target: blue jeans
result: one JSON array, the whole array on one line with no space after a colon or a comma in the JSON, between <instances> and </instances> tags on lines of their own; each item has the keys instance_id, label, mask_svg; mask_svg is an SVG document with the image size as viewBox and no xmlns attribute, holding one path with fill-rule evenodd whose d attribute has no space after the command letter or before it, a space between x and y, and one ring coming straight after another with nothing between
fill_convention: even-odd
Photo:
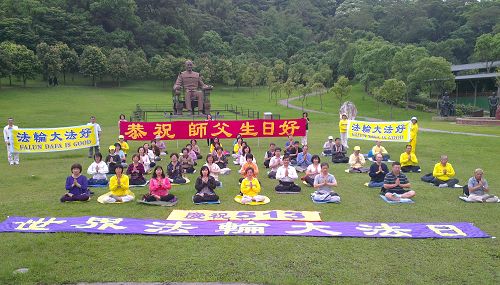
<instances>
[{"instance_id":1,"label":"blue jeans","mask_svg":"<svg viewBox=\"0 0 500 285\"><path fill-rule=\"evenodd\" d=\"M378 182L370 181L368 185L368 187L373 188L383 187L384 183L385 182Z\"/></svg>"}]
</instances>

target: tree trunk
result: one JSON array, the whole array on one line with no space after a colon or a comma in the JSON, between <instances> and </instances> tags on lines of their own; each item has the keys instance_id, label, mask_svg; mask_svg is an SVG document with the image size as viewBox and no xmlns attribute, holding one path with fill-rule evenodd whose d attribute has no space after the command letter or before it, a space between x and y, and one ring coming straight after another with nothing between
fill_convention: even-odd
<instances>
[{"instance_id":1,"label":"tree trunk","mask_svg":"<svg viewBox=\"0 0 500 285\"><path fill-rule=\"evenodd\" d=\"M97 87L96 86L95 76L92 76L92 81L93 87Z\"/></svg>"},{"instance_id":2,"label":"tree trunk","mask_svg":"<svg viewBox=\"0 0 500 285\"><path fill-rule=\"evenodd\" d=\"M393 106L391 103L390 108L390 118L392 122L393 116Z\"/></svg>"},{"instance_id":3,"label":"tree trunk","mask_svg":"<svg viewBox=\"0 0 500 285\"><path fill-rule=\"evenodd\" d=\"M24 75L22 78L23 78L23 87L26 87L26 83L27 79Z\"/></svg>"},{"instance_id":4,"label":"tree trunk","mask_svg":"<svg viewBox=\"0 0 500 285\"><path fill-rule=\"evenodd\" d=\"M118 82L118 87L121 87L121 84L119 79Z\"/></svg>"},{"instance_id":5,"label":"tree trunk","mask_svg":"<svg viewBox=\"0 0 500 285\"><path fill-rule=\"evenodd\" d=\"M322 92L320 92L319 96L320 94L320 110L323 110L323 107L322 102L323 104L322 99Z\"/></svg>"},{"instance_id":6,"label":"tree trunk","mask_svg":"<svg viewBox=\"0 0 500 285\"><path fill-rule=\"evenodd\" d=\"M65 86L66 82L66 72L63 72L63 83Z\"/></svg>"},{"instance_id":7,"label":"tree trunk","mask_svg":"<svg viewBox=\"0 0 500 285\"><path fill-rule=\"evenodd\" d=\"M12 83L11 76L9 73L9 86L12 86Z\"/></svg>"}]
</instances>

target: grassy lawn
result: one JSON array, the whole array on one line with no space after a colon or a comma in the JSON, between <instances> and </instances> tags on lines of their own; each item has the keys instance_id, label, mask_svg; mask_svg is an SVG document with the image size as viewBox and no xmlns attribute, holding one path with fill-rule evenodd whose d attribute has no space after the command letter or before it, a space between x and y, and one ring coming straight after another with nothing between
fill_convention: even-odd
<instances>
[{"instance_id":1,"label":"grassy lawn","mask_svg":"<svg viewBox=\"0 0 500 285\"><path fill-rule=\"evenodd\" d=\"M56 234L29 234L5 233L0 235L0 284L43 284L109 281L163 282L184 281L242 282L272 284L361 284L365 283L386 284L457 284L498 284L500 277L500 245L497 239L431 240L281 237L174 237L130 235ZM271 198L271 203L251 210L301 210L320 211L323 221L408 222L471 222L492 236L500 236L500 210L497 204L466 204L458 199L460 189L439 189L421 182L419 174L408 174L413 188L417 192L416 203L409 205L387 205L378 196L378 190L366 188L363 184L369 180L367 175L344 173L345 165L335 165L330 168L339 182L338 191L342 198L340 205L316 205L309 201L310 188L304 188L300 195L278 196L272 191L277 182L261 177L263 193ZM5 124L7 116L13 116L20 127L53 127L83 124L94 114L103 128L102 149L114 142L118 134L117 123L119 113L130 114L137 104L171 104L170 91L162 90L159 82L125 84L125 88L94 88L81 86L46 88L41 83L31 83L29 88L0 88L1 119ZM87 203L61 204L58 199L64 192L64 182L72 163L79 162L86 169L92 161L86 157L87 150L57 153L21 155L21 166L9 167L5 159L6 151L2 146L0 153L3 161L0 165L0 216L2 220L9 216L105 216L165 219L172 209L160 207L149 207L133 203L118 205L100 205L95 199ZM483 168L493 193L500 194L498 155L500 138L468 136L422 132L418 136L417 154L424 172L430 172L442 153L447 153L461 183L465 183L476 167ZM234 104L252 109L280 114L284 118L299 117L301 112L276 105L275 101L269 102L266 89L218 88L213 92L212 105ZM231 201L238 192L236 169L232 164L233 174L221 177L224 187L216 192L221 196L222 204L197 207L190 202L194 191L193 184L175 187L172 191L180 199L175 209L244 210L248 208ZM327 135L338 135L338 101L324 95L323 114L311 114L309 140L313 153L319 153ZM414 115L419 117L420 127L500 135L500 129L492 127L471 127L431 121L432 114L394 108L394 119L407 119ZM380 112L372 98L363 95L357 85L350 100L355 102L360 116L389 119L389 107L380 104ZM260 166L269 141L284 145L286 138L249 140ZM403 151L404 143L386 143L387 150L396 158ZM374 143L365 141L350 141L350 146L359 145L365 153ZM310 97L306 108L320 110L319 97ZM187 141L167 143L168 152L177 151ZM31 270L26 274L13 276L12 271L23 266ZM145 188L133 190L138 196L147 192ZM129 142L132 150L138 147L140 142ZM224 140L222 146L230 147L232 140ZM199 141L205 154L207 150L205 141ZM107 191L97 188L96 196ZM196 176L192 174L188 178L194 181Z\"/></svg>"}]
</instances>

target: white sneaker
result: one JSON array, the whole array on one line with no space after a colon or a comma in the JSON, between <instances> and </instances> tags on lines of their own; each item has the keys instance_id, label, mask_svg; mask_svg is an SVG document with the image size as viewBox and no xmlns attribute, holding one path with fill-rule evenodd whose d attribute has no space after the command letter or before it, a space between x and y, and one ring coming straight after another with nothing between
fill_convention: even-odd
<instances>
[{"instance_id":1,"label":"white sneaker","mask_svg":"<svg viewBox=\"0 0 500 285\"><path fill-rule=\"evenodd\" d=\"M442 188L447 188L448 186L448 184L444 183L441 184L437 187Z\"/></svg>"},{"instance_id":2,"label":"white sneaker","mask_svg":"<svg viewBox=\"0 0 500 285\"><path fill-rule=\"evenodd\" d=\"M9 165L14 165L14 162L9 162Z\"/></svg>"}]
</instances>

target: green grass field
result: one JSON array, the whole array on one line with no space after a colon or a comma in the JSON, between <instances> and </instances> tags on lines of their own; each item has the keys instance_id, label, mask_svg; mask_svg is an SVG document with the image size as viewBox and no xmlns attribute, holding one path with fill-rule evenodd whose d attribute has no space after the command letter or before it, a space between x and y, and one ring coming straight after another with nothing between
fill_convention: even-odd
<instances>
[{"instance_id":1,"label":"green grass field","mask_svg":"<svg viewBox=\"0 0 500 285\"><path fill-rule=\"evenodd\" d=\"M183 281L240 282L271 284L470 284L498 284L500 280L500 245L497 239L433 240L279 237L174 237L127 235L102 235L63 233L53 234L32 234L4 233L0 236L0 284L43 284L110 281L163 282ZM329 168L339 182L338 192L343 202L337 205L316 205L309 200L310 188L304 188L300 195L278 196L272 192L276 182L262 177L263 193L271 198L271 203L251 210L299 210L320 211L323 221L390 222L471 222L492 236L500 236L500 209L498 204L467 204L459 200L460 189L439 189L421 182L419 174L408 175L417 194L416 203L409 205L387 205L378 196L378 190L362 186L368 179L367 175L345 174L345 165L334 165ZM119 113L130 114L137 104L170 103L170 92L161 89L161 82L128 84L123 88L94 88L81 86L49 88L34 82L27 88L0 88L1 121L12 115L20 127L54 127L84 124L94 114L103 128L102 149L114 142L118 134L117 121ZM21 155L21 166L10 167L6 160L6 149L2 146L0 153L3 161L0 165L0 216L3 221L7 216L60 217L85 215L166 219L172 208L149 207L133 203L118 205L102 205L93 200L87 203L61 204L58 199L64 192L65 177L70 174L70 164L77 162L82 163L85 170L91 162L85 150L56 153ZM419 132L417 154L424 172L430 172L441 154L447 153L461 183L465 183L476 167L483 168L493 193L500 194L498 154L500 138ZM257 110L278 113L284 118L300 117L300 111L285 108L268 101L267 90L215 88L211 105L235 104ZM181 200L174 209L248 210L231 200L239 192L235 169L232 175L220 177L225 187L217 190L223 204L197 207L190 202L194 191L193 184L176 187L171 191ZM311 114L309 141L313 153L319 153L327 135L338 135L338 102L328 95L324 95L323 114ZM414 115L418 116L420 127L425 128L500 135L499 127L471 127L431 121L432 114L394 109L394 119L408 119ZM357 85L350 99L357 105L360 116L373 117L389 120L389 108L381 104L379 113L372 98L363 95ZM284 145L286 138L249 140L260 166L269 141ZM404 143L386 143L387 150L396 158L403 151ZM320 110L319 97L310 97L306 108ZM349 146L359 145L366 152L374 143L366 141L350 141ZM30 268L29 273L14 275L13 271L22 267ZM168 142L168 152L177 150L177 142ZM139 146L139 142L129 142L132 150ZM145 188L134 190L137 194L147 193ZM232 140L225 140L222 145L229 146ZM97 188L97 196L107 190ZM180 140L179 148L188 142ZM300 106L300 100L292 103ZM160 164L166 166L165 158Z\"/></svg>"}]
</instances>

